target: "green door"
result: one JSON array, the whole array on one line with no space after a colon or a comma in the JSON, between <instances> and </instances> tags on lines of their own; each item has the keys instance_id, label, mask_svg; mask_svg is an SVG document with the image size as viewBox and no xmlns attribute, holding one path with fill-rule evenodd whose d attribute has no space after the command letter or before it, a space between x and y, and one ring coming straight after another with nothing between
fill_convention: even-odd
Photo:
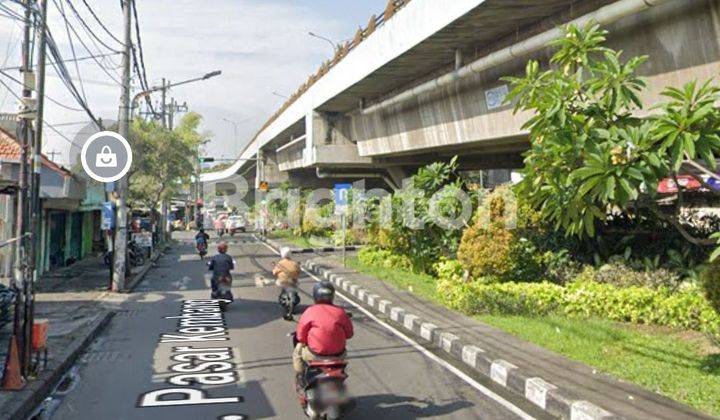
<instances>
[{"instance_id":1,"label":"green door","mask_svg":"<svg viewBox=\"0 0 720 420\"><path fill-rule=\"evenodd\" d=\"M69 247L67 256L67 260L77 261L82 258L82 214L79 212L75 212L70 215L71 226L70 230Z\"/></svg>"},{"instance_id":2,"label":"green door","mask_svg":"<svg viewBox=\"0 0 720 420\"><path fill-rule=\"evenodd\" d=\"M66 214L63 212L51 212L49 215L49 226L48 249L49 269L61 267L65 265L65 248L66 226Z\"/></svg>"}]
</instances>

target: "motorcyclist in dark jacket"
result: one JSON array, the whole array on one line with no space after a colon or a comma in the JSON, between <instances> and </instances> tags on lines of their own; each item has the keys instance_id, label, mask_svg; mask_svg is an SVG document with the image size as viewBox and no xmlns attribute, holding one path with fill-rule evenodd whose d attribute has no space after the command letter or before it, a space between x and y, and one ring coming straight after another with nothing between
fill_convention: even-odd
<instances>
[{"instance_id":1,"label":"motorcyclist in dark jacket","mask_svg":"<svg viewBox=\"0 0 720 420\"><path fill-rule=\"evenodd\" d=\"M204 243L206 245L210 238L210 236L205 232L203 228L200 228L198 232L195 237L196 244Z\"/></svg>"},{"instance_id":2,"label":"motorcyclist in dark jacket","mask_svg":"<svg viewBox=\"0 0 720 420\"><path fill-rule=\"evenodd\" d=\"M231 272L234 268L234 260L227 254L228 246L225 241L219 243L217 248L219 253L212 258L208 264L209 269L213 272L211 280L211 285L213 294L216 294L218 290L218 281L224 277L231 278Z\"/></svg>"}]
</instances>

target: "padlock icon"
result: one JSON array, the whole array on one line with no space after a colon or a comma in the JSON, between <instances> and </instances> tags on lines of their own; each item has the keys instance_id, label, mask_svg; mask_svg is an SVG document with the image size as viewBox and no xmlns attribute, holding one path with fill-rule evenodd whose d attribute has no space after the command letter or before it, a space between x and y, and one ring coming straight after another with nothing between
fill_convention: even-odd
<instances>
[{"instance_id":1,"label":"padlock icon","mask_svg":"<svg viewBox=\"0 0 720 420\"><path fill-rule=\"evenodd\" d=\"M117 168L117 156L111 149L108 145L104 145L96 157L96 167L101 168Z\"/></svg>"}]
</instances>

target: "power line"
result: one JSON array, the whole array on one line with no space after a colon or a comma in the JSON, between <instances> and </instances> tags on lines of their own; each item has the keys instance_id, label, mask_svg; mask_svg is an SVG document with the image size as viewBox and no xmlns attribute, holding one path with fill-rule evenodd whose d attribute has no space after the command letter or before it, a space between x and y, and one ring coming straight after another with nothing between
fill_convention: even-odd
<instances>
[{"instance_id":1,"label":"power line","mask_svg":"<svg viewBox=\"0 0 720 420\"><path fill-rule=\"evenodd\" d=\"M87 32L94 38L102 45L110 50L114 50L114 48L108 45L94 32L77 11L73 5L70 0L66 0L72 11L75 16ZM122 46L122 43L119 44Z\"/></svg>"},{"instance_id":2,"label":"power line","mask_svg":"<svg viewBox=\"0 0 720 420\"><path fill-rule=\"evenodd\" d=\"M63 139L68 142L71 147L75 147L80 150L82 150L82 147L70 139L48 122L44 121L44 126L48 127L49 128Z\"/></svg>"},{"instance_id":3,"label":"power line","mask_svg":"<svg viewBox=\"0 0 720 420\"><path fill-rule=\"evenodd\" d=\"M82 1L93 17L107 34L117 42L121 45L125 44L113 34L98 17L86 0L82 0Z\"/></svg>"},{"instance_id":4,"label":"power line","mask_svg":"<svg viewBox=\"0 0 720 420\"><path fill-rule=\"evenodd\" d=\"M139 52L141 68L142 68L142 77L144 80L145 88L149 90L149 85L147 79L146 69L142 44L140 27L137 9L136 2L132 2L133 11L135 20L135 27L137 43Z\"/></svg>"},{"instance_id":5,"label":"power line","mask_svg":"<svg viewBox=\"0 0 720 420\"><path fill-rule=\"evenodd\" d=\"M63 60L65 63L74 62L84 61L96 58L100 58L105 57L117 55L123 53L118 51L119 52L113 52L101 54L97 54L86 56L81 57L76 59L67 59ZM6 67L0 68L0 70L19 70L21 66L15 66L11 67ZM48 64L54 64L54 62L48 61Z\"/></svg>"},{"instance_id":6,"label":"power line","mask_svg":"<svg viewBox=\"0 0 720 420\"><path fill-rule=\"evenodd\" d=\"M66 20L64 20L68 41L69 41L77 76L79 81L82 94L85 101L87 101L87 99L85 91L84 86L80 72L76 54L73 40L71 34L70 35L69 22ZM60 5L63 9L63 15L64 13L64 7L61 1Z\"/></svg>"},{"instance_id":7,"label":"power line","mask_svg":"<svg viewBox=\"0 0 720 420\"><path fill-rule=\"evenodd\" d=\"M15 29L21 28L19 26L15 21L14 23L15 25L9 42L8 43L5 57L3 61L3 66L7 65L8 60L9 60L11 55L14 54L21 39L19 34L13 46L12 38L15 34ZM0 100L0 109L4 105L7 98L8 93L6 92L3 96L2 100Z\"/></svg>"},{"instance_id":8,"label":"power line","mask_svg":"<svg viewBox=\"0 0 720 420\"><path fill-rule=\"evenodd\" d=\"M54 99L46 94L45 98L58 105L66 109L73 111L78 111L83 112L84 110L83 109L75 108L71 107L60 102ZM24 84L20 80L14 77L6 72L2 70L0 70L0 74L8 78L14 82L21 85ZM8 90L12 92L12 90L8 88Z\"/></svg>"},{"instance_id":9,"label":"power line","mask_svg":"<svg viewBox=\"0 0 720 420\"><path fill-rule=\"evenodd\" d=\"M141 34L138 14L136 4L133 0L132 5L135 22L135 28L138 50L139 50L140 66L142 70L142 74L140 74L140 69L138 69L137 59L136 58L134 64L140 80L141 85L146 92L150 89L149 84L147 79L147 75L142 44ZM149 95L145 95L145 99L148 106L154 116L156 113ZM135 54L134 47L133 49L133 54Z\"/></svg>"},{"instance_id":10,"label":"power line","mask_svg":"<svg viewBox=\"0 0 720 420\"><path fill-rule=\"evenodd\" d=\"M56 59L52 66L55 70L72 95L73 95L78 103L85 111L92 120L98 123L98 119L94 115L83 98L81 97L74 84L65 65L56 43L49 29L46 26L47 36L47 46L52 56Z\"/></svg>"},{"instance_id":11,"label":"power line","mask_svg":"<svg viewBox=\"0 0 720 420\"><path fill-rule=\"evenodd\" d=\"M25 17L23 16L1 3L0 4L0 10L4 11L5 12L7 17L24 22L25 22Z\"/></svg>"},{"instance_id":12,"label":"power line","mask_svg":"<svg viewBox=\"0 0 720 420\"><path fill-rule=\"evenodd\" d=\"M95 55L94 54L85 43L79 35L76 30L72 24L70 24L70 28L73 33L86 51L91 55ZM95 58L94 60L101 69L114 81L120 86L120 83L113 75L109 73L108 69L104 66ZM58 4L57 0L52 0L64 20L69 21L68 17L62 11ZM59 62L64 61L61 59L56 59L56 63L53 64L54 67ZM118 52L117 51L110 49L114 52ZM52 44L55 44L54 39ZM57 48L56 44L55 46L56 50ZM48 27L48 32L50 32ZM47 44L50 45L50 43ZM59 55L59 49L58 52Z\"/></svg>"}]
</instances>

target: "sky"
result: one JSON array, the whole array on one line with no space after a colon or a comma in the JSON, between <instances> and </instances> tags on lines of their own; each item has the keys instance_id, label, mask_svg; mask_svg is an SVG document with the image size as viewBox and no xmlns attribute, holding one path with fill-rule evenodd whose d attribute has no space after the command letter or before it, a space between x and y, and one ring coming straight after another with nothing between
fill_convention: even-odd
<instances>
[{"instance_id":1,"label":"sky","mask_svg":"<svg viewBox=\"0 0 720 420\"><path fill-rule=\"evenodd\" d=\"M206 147L206 155L228 158L234 157L285 99L272 93L288 96L334 52L328 42L307 35L311 31L337 42L352 38L358 26L365 26L372 14L381 14L387 0L215 0L211 1L183 0L138 0L137 5L148 80L151 86L160 85L162 78L179 81L200 76L213 70L222 70L221 76L205 81L173 88L169 95L204 117L203 129L212 133L212 141ZM93 59L66 64L77 86L81 90L94 113L105 120L116 120L121 87L113 79L120 80L120 55L97 58L104 67L104 71ZM90 55L65 24L62 13L66 15L88 49L95 54L111 51L85 32L68 5L69 1L102 42L115 51L121 47L94 19L81 0L50 0L48 17L50 29L65 59L73 57L73 47L78 58ZM83 130L90 123L87 115L46 101L46 120L66 137L82 146ZM0 8L0 69L19 66L21 22L2 16L8 14ZM122 15L118 0L86 0L114 37L122 39ZM80 149L52 131L46 129L44 153L57 152L54 157L57 162L68 165L77 155ZM78 108L77 104L51 68L48 73L46 92L49 97L71 108ZM0 112L15 112L18 101L0 84ZM0 0L0 4L20 13L20 7L7 0ZM19 93L19 86L0 74L0 80L7 83ZM237 139L232 124L223 119L237 122ZM133 79L134 92L140 91L137 80ZM18 70L6 70L13 76L20 77ZM72 46L68 39L68 31L73 38ZM152 98L159 101L159 94Z\"/></svg>"}]
</instances>

